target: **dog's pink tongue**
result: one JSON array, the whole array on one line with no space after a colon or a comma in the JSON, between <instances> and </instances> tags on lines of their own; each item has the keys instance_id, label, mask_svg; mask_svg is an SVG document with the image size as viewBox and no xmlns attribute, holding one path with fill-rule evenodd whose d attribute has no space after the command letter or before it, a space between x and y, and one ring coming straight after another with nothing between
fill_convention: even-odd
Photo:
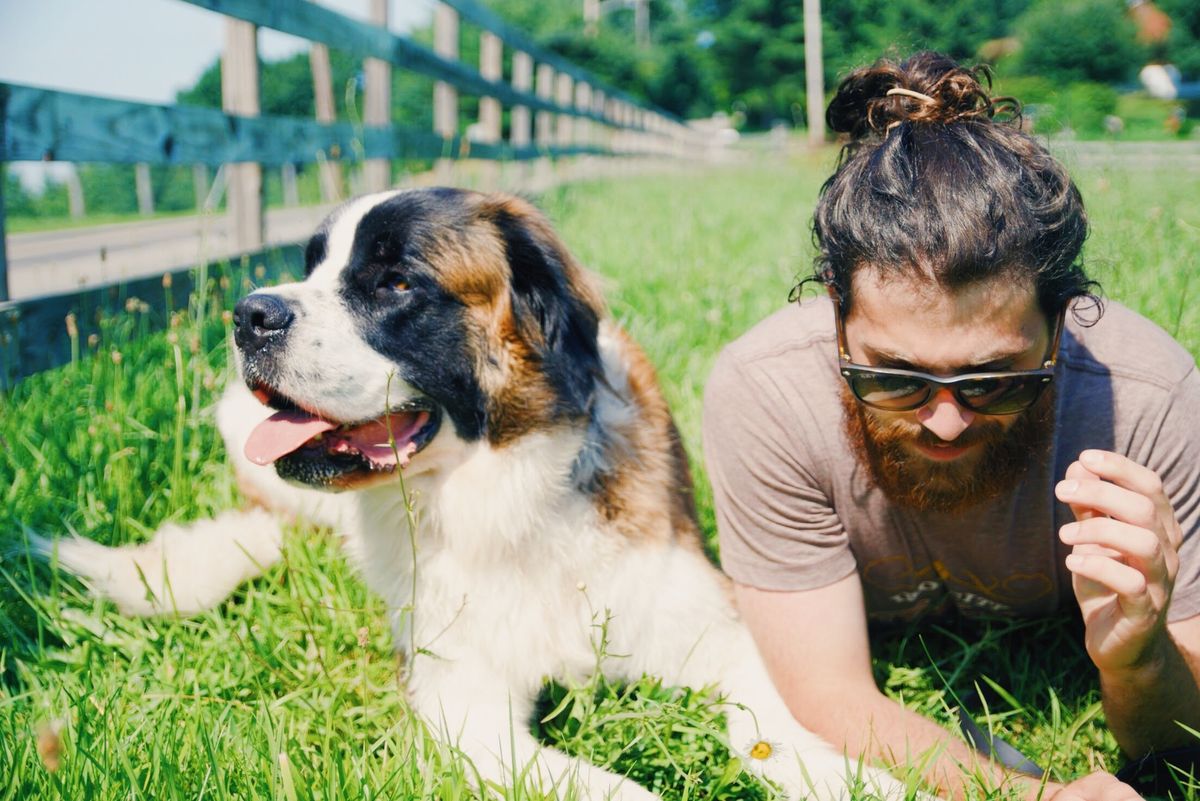
<instances>
[{"instance_id":1,"label":"dog's pink tongue","mask_svg":"<svg viewBox=\"0 0 1200 801\"><path fill-rule=\"evenodd\" d=\"M287 410L276 413L253 429L246 442L244 452L249 460L260 465L269 464L298 449L314 436L336 428L335 424L302 411Z\"/></svg>"}]
</instances>

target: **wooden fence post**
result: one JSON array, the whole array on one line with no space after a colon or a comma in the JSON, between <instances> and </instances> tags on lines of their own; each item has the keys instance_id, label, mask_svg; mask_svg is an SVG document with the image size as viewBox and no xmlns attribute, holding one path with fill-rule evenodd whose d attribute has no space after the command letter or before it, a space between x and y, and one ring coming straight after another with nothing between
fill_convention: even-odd
<instances>
[{"instance_id":1,"label":"wooden fence post","mask_svg":"<svg viewBox=\"0 0 1200 801\"><path fill-rule=\"evenodd\" d=\"M328 47L324 44L313 42L309 52L314 91L316 121L327 124L333 123L336 118L332 86L331 66ZM325 153L318 163L322 202L329 203L339 201L342 197L342 181L341 166L337 159L342 155L338 152Z\"/></svg>"},{"instance_id":2,"label":"wooden fence post","mask_svg":"<svg viewBox=\"0 0 1200 801\"><path fill-rule=\"evenodd\" d=\"M531 145L532 139L532 116L529 106L514 105L510 113L509 143L516 155ZM515 50L512 56L512 85L515 90L522 93L531 93L533 85L534 66L532 57L527 53ZM532 167L526 158L517 158L510 172L509 185L528 186L532 174Z\"/></svg>"},{"instance_id":3,"label":"wooden fence post","mask_svg":"<svg viewBox=\"0 0 1200 801\"><path fill-rule=\"evenodd\" d=\"M196 213L204 213L209 189L208 182L208 167L203 164L192 164L192 170L194 198Z\"/></svg>"},{"instance_id":4,"label":"wooden fence post","mask_svg":"<svg viewBox=\"0 0 1200 801\"><path fill-rule=\"evenodd\" d=\"M575 118L574 142L577 146L586 147L591 144L591 121L586 117L581 116ZM581 81L575 84L574 99L574 104L577 109L586 112L591 110L592 98L592 87L588 84Z\"/></svg>"},{"instance_id":5,"label":"wooden fence post","mask_svg":"<svg viewBox=\"0 0 1200 801\"><path fill-rule=\"evenodd\" d=\"M458 98L457 89L449 83L437 81L434 88L433 119L435 133L446 140L452 140L458 133ZM452 61L457 61L459 57L459 18L456 11L442 3L437 3L434 18L434 48L437 55ZM446 157L438 160L435 169L440 181L447 182L450 176L451 163Z\"/></svg>"},{"instance_id":6,"label":"wooden fence post","mask_svg":"<svg viewBox=\"0 0 1200 801\"><path fill-rule=\"evenodd\" d=\"M227 17L225 48L221 63L222 91L222 107L225 112L242 116L258 116L260 107L256 25ZM263 188L261 164L254 162L230 163L226 167L228 176L227 205L235 246L242 252L256 251L264 246Z\"/></svg>"},{"instance_id":7,"label":"wooden fence post","mask_svg":"<svg viewBox=\"0 0 1200 801\"><path fill-rule=\"evenodd\" d=\"M483 78L496 82L501 81L503 76L502 64L503 56L503 47L502 40L494 34L483 30L480 35L480 73ZM501 136L501 104L498 99L486 96L480 98L479 111L479 125L485 141L492 143L500 142Z\"/></svg>"},{"instance_id":8,"label":"wooden fence post","mask_svg":"<svg viewBox=\"0 0 1200 801\"><path fill-rule=\"evenodd\" d=\"M560 72L556 77L556 104L565 109L571 108L573 104L573 88L574 82L570 75ZM558 115L557 126L557 144L561 147L569 147L572 142L573 117L569 114L563 113Z\"/></svg>"},{"instance_id":9,"label":"wooden fence post","mask_svg":"<svg viewBox=\"0 0 1200 801\"><path fill-rule=\"evenodd\" d=\"M480 76L490 81L499 82L503 80L503 44L501 38L484 29L480 34L479 50ZM482 96L479 102L479 118L478 125L479 137L482 141L492 144L500 144L502 131L502 104L497 98ZM497 189L500 179L500 162L495 160L488 160L481 164L480 175L481 188L489 191Z\"/></svg>"},{"instance_id":10,"label":"wooden fence post","mask_svg":"<svg viewBox=\"0 0 1200 801\"><path fill-rule=\"evenodd\" d=\"M608 143L610 154L623 155L625 133L623 129L623 103L619 100L614 99L608 101L608 108L606 114L613 126L610 131Z\"/></svg>"},{"instance_id":11,"label":"wooden fence post","mask_svg":"<svg viewBox=\"0 0 1200 801\"><path fill-rule=\"evenodd\" d=\"M531 114L528 106L518 105L511 108L510 125L510 144L515 151L528 147L531 143ZM533 84L533 60L527 53L520 51L514 51L512 58L512 84L514 89L523 93L527 93L531 91Z\"/></svg>"},{"instance_id":12,"label":"wooden fence post","mask_svg":"<svg viewBox=\"0 0 1200 801\"><path fill-rule=\"evenodd\" d=\"M298 189L296 165L291 162L285 162L280 168L283 202L286 207L295 207L300 205L299 189Z\"/></svg>"},{"instance_id":13,"label":"wooden fence post","mask_svg":"<svg viewBox=\"0 0 1200 801\"><path fill-rule=\"evenodd\" d=\"M608 151L608 126L602 122L593 122L593 136L591 144L605 151ZM594 90L592 106L592 112L607 120L606 112L607 101L605 92L601 90Z\"/></svg>"},{"instance_id":14,"label":"wooden fence post","mask_svg":"<svg viewBox=\"0 0 1200 801\"><path fill-rule=\"evenodd\" d=\"M76 163L69 163L65 171L65 181L68 193L69 216L73 219L78 219L84 217L86 213L85 199Z\"/></svg>"},{"instance_id":15,"label":"wooden fence post","mask_svg":"<svg viewBox=\"0 0 1200 801\"><path fill-rule=\"evenodd\" d=\"M535 142L540 151L550 147L553 142L553 115L550 111L539 110L536 115L536 125ZM538 64L536 70L536 94L541 100L549 101L553 99L555 78L555 71L549 64Z\"/></svg>"},{"instance_id":16,"label":"wooden fence post","mask_svg":"<svg viewBox=\"0 0 1200 801\"><path fill-rule=\"evenodd\" d=\"M0 302L6 301L10 298L8 277L6 248L6 224L4 191L7 178L7 164L0 160ZM0 389L4 389L4 371L0 369ZM0 136L3 136L5 124L3 119L0 119ZM0 337L4 337L4 332L0 329Z\"/></svg>"},{"instance_id":17,"label":"wooden fence post","mask_svg":"<svg viewBox=\"0 0 1200 801\"><path fill-rule=\"evenodd\" d=\"M565 109L570 109L573 105L573 95L574 80L568 73L558 72L556 76L556 94L555 101L557 105ZM560 113L557 117L557 145L562 148L569 148L573 144L574 122L574 117L566 113ZM568 161L564 159L564 154L560 154L559 158L554 163L554 172L557 180L567 180L572 173L574 160Z\"/></svg>"},{"instance_id":18,"label":"wooden fence post","mask_svg":"<svg viewBox=\"0 0 1200 801\"><path fill-rule=\"evenodd\" d=\"M143 216L151 216L154 212L153 186L151 177L150 164L140 162L135 165L135 180L137 201L139 214Z\"/></svg>"},{"instance_id":19,"label":"wooden fence post","mask_svg":"<svg viewBox=\"0 0 1200 801\"><path fill-rule=\"evenodd\" d=\"M391 64L381 59L367 58L364 64L366 79L364 124L371 127L386 127L391 125ZM364 166L365 188L370 192L383 191L391 186L391 165L389 159L369 159ZM371 0L370 22L386 30L388 25L388 0Z\"/></svg>"},{"instance_id":20,"label":"wooden fence post","mask_svg":"<svg viewBox=\"0 0 1200 801\"><path fill-rule=\"evenodd\" d=\"M535 143L540 155L534 164L532 182L535 187L543 187L551 182L553 170L552 163L548 152L554 143L554 115L550 111L538 110L535 119ZM541 99L548 102L553 100L556 77L555 70L550 65L539 63L536 68L536 95Z\"/></svg>"}]
</instances>

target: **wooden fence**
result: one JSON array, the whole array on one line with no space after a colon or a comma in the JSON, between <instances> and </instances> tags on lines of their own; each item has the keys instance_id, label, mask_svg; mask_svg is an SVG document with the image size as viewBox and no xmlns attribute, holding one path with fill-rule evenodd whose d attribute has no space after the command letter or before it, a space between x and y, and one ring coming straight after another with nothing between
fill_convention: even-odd
<instances>
[{"instance_id":1,"label":"wooden fence","mask_svg":"<svg viewBox=\"0 0 1200 801\"><path fill-rule=\"evenodd\" d=\"M185 106L145 104L18 85L0 84L0 162L42 160L170 165L223 165L228 177L227 204L242 265L252 261L283 270L289 257L264 253L262 166L363 160L363 190L372 192L392 185L391 162L406 159L450 160L464 158L526 162L586 155L700 157L710 148L708 139L665 112L645 106L535 43L473 0L446 0L435 5L433 50L387 29L386 0L370 0L372 24L357 21L305 0L183 0L226 16L226 41L222 61L222 111ZM159 315L193 287L186 268L174 271L164 298L163 277L18 302L9 302L2 187L0 181L0 389L29 374L66 362L71 354L63 320L72 313L83 336L100 315L121 309L127 297L159 298L150 311ZM311 41L315 68L331 47L364 60L365 106L362 125L333 121L331 99L317 91L317 120L259 115L257 35L261 26ZM434 79L433 130L419 130L390 119L391 70L408 70ZM459 47L461 22L480 27L479 69L462 62ZM479 121L470 140L459 129L459 93L479 96ZM510 83L502 80L505 48L510 52ZM502 138L502 108L509 107L509 136Z\"/></svg>"}]
</instances>

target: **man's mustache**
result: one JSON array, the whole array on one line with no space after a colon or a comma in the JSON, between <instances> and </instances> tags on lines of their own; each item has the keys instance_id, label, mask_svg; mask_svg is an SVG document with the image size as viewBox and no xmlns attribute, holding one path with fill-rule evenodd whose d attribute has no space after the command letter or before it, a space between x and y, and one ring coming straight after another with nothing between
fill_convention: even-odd
<instances>
[{"instance_id":1,"label":"man's mustache","mask_svg":"<svg viewBox=\"0 0 1200 801\"><path fill-rule=\"evenodd\" d=\"M986 421L969 427L953 440L944 440L920 423L901 419L883 421L876 418L863 421L868 423L875 445L886 446L907 443L928 447L943 446L949 444L955 447L966 447L998 441L1005 436L1006 430L999 421ZM859 414L865 417L867 413L860 409Z\"/></svg>"}]
</instances>

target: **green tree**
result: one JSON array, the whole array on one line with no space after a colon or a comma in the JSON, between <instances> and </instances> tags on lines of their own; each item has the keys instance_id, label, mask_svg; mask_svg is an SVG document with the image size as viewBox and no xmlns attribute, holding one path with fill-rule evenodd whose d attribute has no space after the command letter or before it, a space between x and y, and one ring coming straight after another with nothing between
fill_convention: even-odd
<instances>
[{"instance_id":1,"label":"green tree","mask_svg":"<svg viewBox=\"0 0 1200 801\"><path fill-rule=\"evenodd\" d=\"M10 217L27 217L36 216L37 210L37 196L25 188L17 176L4 169L4 213Z\"/></svg>"},{"instance_id":2,"label":"green tree","mask_svg":"<svg viewBox=\"0 0 1200 801\"><path fill-rule=\"evenodd\" d=\"M83 191L86 210L88 214L123 214L134 213L138 211L136 184L133 165L125 164L93 164L78 164L78 174Z\"/></svg>"},{"instance_id":3,"label":"green tree","mask_svg":"<svg viewBox=\"0 0 1200 801\"><path fill-rule=\"evenodd\" d=\"M572 0L494 0L489 6L515 27L525 31L535 41L612 86L637 99L683 117L709 115L714 109L714 74L712 58L695 42L704 20L685 4L656 0L650 2L650 47L642 48L635 43L634 14L628 9L611 12L603 17L594 36L585 35L580 5Z\"/></svg>"},{"instance_id":4,"label":"green tree","mask_svg":"<svg viewBox=\"0 0 1200 801\"><path fill-rule=\"evenodd\" d=\"M715 4L722 18L713 22L715 40L711 51L723 70L723 94L731 105L744 111L751 126L762 127L777 119L793 121L792 108L803 108L805 98L803 8L803 0L745 0L744 2Z\"/></svg>"},{"instance_id":5,"label":"green tree","mask_svg":"<svg viewBox=\"0 0 1200 801\"><path fill-rule=\"evenodd\" d=\"M945 0L934 5L923 0L826 0L822 4L824 79L828 90L851 68L870 63L883 55L900 58L922 49L938 50L964 61L973 61L983 42L1007 35L1014 20L1027 8L1031 0ZM760 125L772 119L791 119L793 109L804 100L803 5L800 0L696 0L692 7L710 25L716 40L713 49L719 67L714 90L719 99L746 107L752 124Z\"/></svg>"},{"instance_id":6,"label":"green tree","mask_svg":"<svg viewBox=\"0 0 1200 801\"><path fill-rule=\"evenodd\" d=\"M1172 28L1166 44L1166 58L1176 65L1188 80L1200 80L1200 4L1194 0L1157 0L1157 5L1171 17Z\"/></svg>"},{"instance_id":7,"label":"green tree","mask_svg":"<svg viewBox=\"0 0 1200 801\"><path fill-rule=\"evenodd\" d=\"M1042 76L1065 84L1076 81L1115 82L1129 80L1145 60L1145 50L1136 42L1134 26L1126 15L1124 0L1039 0L1017 22L1015 27L1022 44L1017 66L1024 73Z\"/></svg>"},{"instance_id":8,"label":"green tree","mask_svg":"<svg viewBox=\"0 0 1200 801\"><path fill-rule=\"evenodd\" d=\"M261 112L265 115L303 117L311 118L316 114L312 76L308 53L302 52L278 61L260 63L260 84ZM177 92L176 103L221 109L221 97L220 58L207 67L191 88ZM330 50L330 59L335 109L338 116L344 117L346 110L346 85L357 84L362 63L340 51Z\"/></svg>"}]
</instances>

